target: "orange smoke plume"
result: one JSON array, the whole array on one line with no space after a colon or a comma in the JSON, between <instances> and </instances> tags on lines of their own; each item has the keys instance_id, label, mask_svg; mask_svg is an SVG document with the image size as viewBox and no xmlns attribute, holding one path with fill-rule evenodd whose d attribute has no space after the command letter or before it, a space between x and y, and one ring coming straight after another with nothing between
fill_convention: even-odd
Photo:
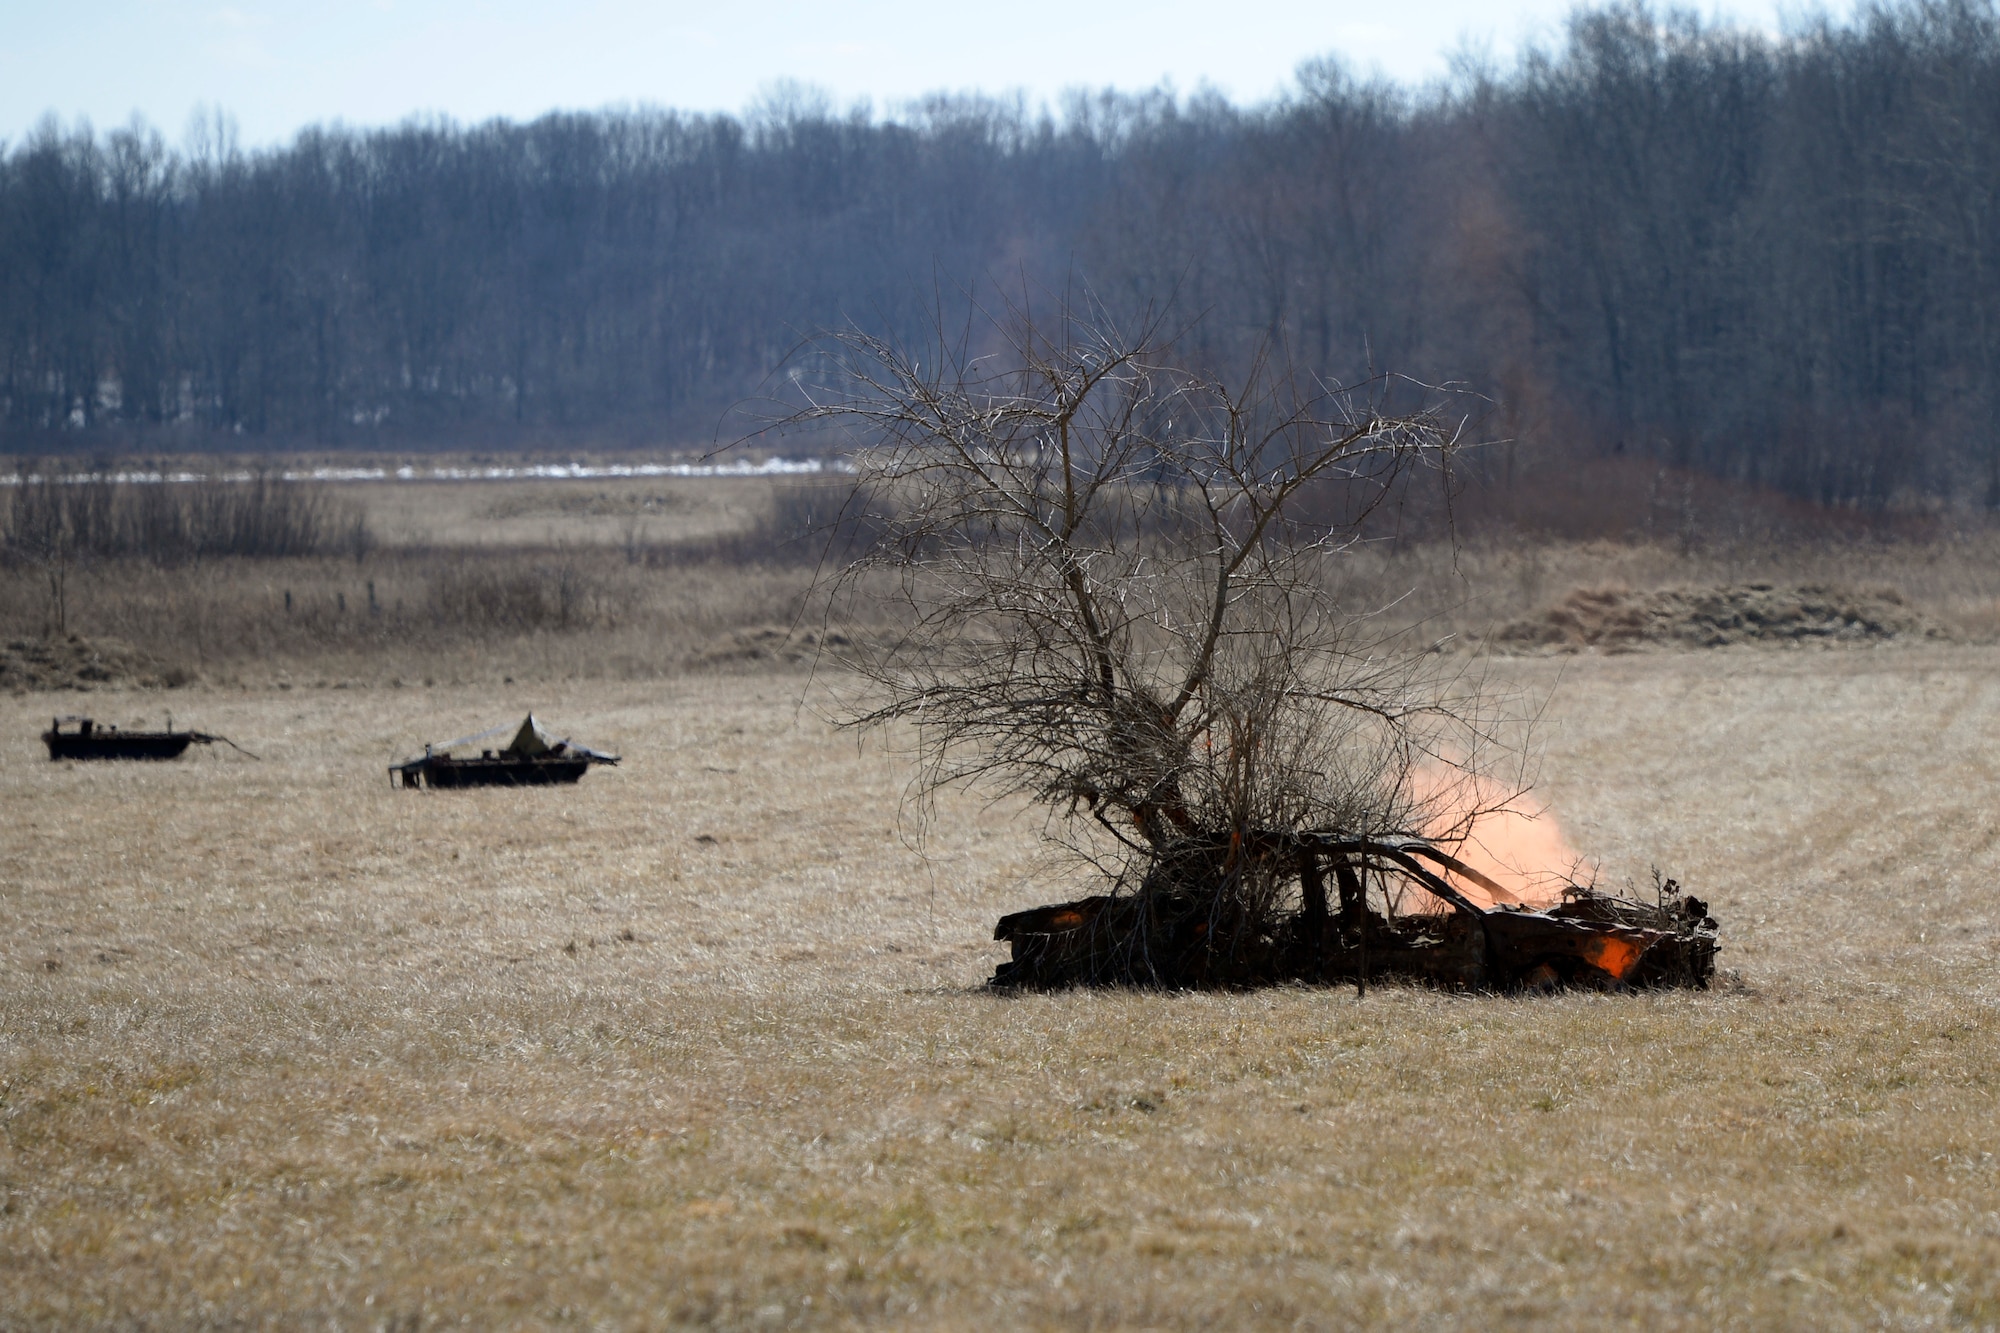
<instances>
[{"instance_id":1,"label":"orange smoke plume","mask_svg":"<svg viewBox=\"0 0 2000 1333\"><path fill-rule=\"evenodd\" d=\"M1536 909L1554 905L1584 859L1566 838L1553 812L1540 802L1514 794L1488 779L1438 766L1414 771L1415 795L1437 808L1422 832L1460 860L1501 886L1508 896L1497 898L1498 903L1516 902ZM1461 876L1447 873L1445 877L1471 901L1487 908L1496 905L1496 895Z\"/></svg>"}]
</instances>

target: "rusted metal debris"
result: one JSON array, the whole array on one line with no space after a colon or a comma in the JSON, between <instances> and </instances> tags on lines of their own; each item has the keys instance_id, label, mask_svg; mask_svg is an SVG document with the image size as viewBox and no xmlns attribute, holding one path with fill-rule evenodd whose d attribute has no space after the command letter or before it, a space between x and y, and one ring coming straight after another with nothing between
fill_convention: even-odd
<instances>
[{"instance_id":1,"label":"rusted metal debris","mask_svg":"<svg viewBox=\"0 0 2000 1333\"><path fill-rule=\"evenodd\" d=\"M575 784L591 764L617 765L621 758L568 739L552 736L531 714L521 723L504 725L441 745L426 745L424 754L389 768L392 784L407 790L422 787L449 789L488 786L539 786ZM512 741L502 749L485 749L475 756L460 758L449 753L510 732L514 733Z\"/></svg>"},{"instance_id":2,"label":"rusted metal debris","mask_svg":"<svg viewBox=\"0 0 2000 1333\"><path fill-rule=\"evenodd\" d=\"M1294 857L1301 906L1262 928L1247 927L1228 894L1172 870L1136 894L1096 896L1009 914L996 925L995 938L1012 944L1012 958L999 966L989 984L1001 989L1048 989L1080 984L1145 985L1178 988L1227 987L1294 982L1367 985L1370 980L1400 979L1471 990L1615 989L1706 986L1713 975L1719 928L1704 903L1665 879L1650 904L1570 884L1556 905L1540 910L1507 901L1514 895L1435 845L1421 840L1344 839L1289 835L1259 839L1261 853ZM1453 885L1455 877L1493 896L1496 906L1483 906ZM1389 906L1399 899L1423 907L1406 915ZM1329 874L1338 888L1335 901L1325 891Z\"/></svg>"},{"instance_id":3,"label":"rusted metal debris","mask_svg":"<svg viewBox=\"0 0 2000 1333\"><path fill-rule=\"evenodd\" d=\"M104 760L169 760L179 757L192 744L225 744L254 759L258 757L222 735L189 730L174 730L170 718L166 729L158 731L126 730L85 717L71 715L55 717L49 730L41 734L51 759Z\"/></svg>"}]
</instances>

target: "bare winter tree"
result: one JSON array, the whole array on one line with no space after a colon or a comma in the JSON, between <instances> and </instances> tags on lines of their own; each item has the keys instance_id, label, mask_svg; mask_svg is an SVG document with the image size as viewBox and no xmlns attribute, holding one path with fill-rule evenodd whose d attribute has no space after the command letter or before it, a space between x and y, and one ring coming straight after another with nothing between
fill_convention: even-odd
<instances>
[{"instance_id":1,"label":"bare winter tree","mask_svg":"<svg viewBox=\"0 0 2000 1333\"><path fill-rule=\"evenodd\" d=\"M1478 767L1495 744L1484 697L1460 667L1380 625L1379 608L1342 605L1329 576L1385 502L1418 476L1443 479L1462 437L1452 395L1389 379L1345 391L1296 374L1274 356L1255 361L1233 384L1176 364L1156 322L1129 334L1099 310L1067 310L1043 327L1016 313L993 323L994 348L980 356L940 336L919 355L855 330L825 340L822 389L792 422L848 427L880 540L844 573L849 592L894 596L903 633L855 657L877 691L856 721L913 723L927 790L958 782L1027 795L1049 809L1056 838L1104 869L1115 897L1133 905L1097 972L1102 978L1175 982L1227 975L1234 963L1282 948L1283 921L1302 915L1317 930L1329 916L1322 866L1334 869L1344 916L1365 914L1367 860L1435 818L1425 801L1438 766ZM1416 400L1405 411L1384 410L1392 395Z\"/></svg>"}]
</instances>

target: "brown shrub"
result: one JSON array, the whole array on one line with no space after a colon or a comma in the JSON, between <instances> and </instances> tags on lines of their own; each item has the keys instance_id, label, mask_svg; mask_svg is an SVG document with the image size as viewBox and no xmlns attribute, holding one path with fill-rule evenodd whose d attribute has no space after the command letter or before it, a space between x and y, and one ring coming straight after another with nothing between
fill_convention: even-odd
<instances>
[{"instance_id":1,"label":"brown shrub","mask_svg":"<svg viewBox=\"0 0 2000 1333\"><path fill-rule=\"evenodd\" d=\"M589 567L591 562L568 551L557 551L550 558L529 560L459 557L446 563L430 577L429 609L437 628L480 634L495 632L571 632L616 622L621 602L601 575Z\"/></svg>"},{"instance_id":2,"label":"brown shrub","mask_svg":"<svg viewBox=\"0 0 2000 1333\"><path fill-rule=\"evenodd\" d=\"M1763 643L1865 643L1904 637L1949 637L1946 631L1911 609L1895 588L1856 589L1814 585L1790 586L1756 583L1747 585L1638 591L1616 587L1575 590L1558 605L1503 626L1489 641L1503 650L1530 649L1573 651L1585 648L1630 649L1649 646L1708 647Z\"/></svg>"}]
</instances>

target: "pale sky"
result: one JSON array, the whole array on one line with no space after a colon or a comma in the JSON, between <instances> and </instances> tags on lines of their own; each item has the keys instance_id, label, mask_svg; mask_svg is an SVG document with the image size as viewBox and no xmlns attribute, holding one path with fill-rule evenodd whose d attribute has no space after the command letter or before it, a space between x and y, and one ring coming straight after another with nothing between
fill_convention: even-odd
<instances>
[{"instance_id":1,"label":"pale sky","mask_svg":"<svg viewBox=\"0 0 2000 1333\"><path fill-rule=\"evenodd\" d=\"M1144 89L1167 80L1184 93L1207 83L1239 102L1259 101L1278 91L1303 59L1336 52L1357 69L1417 84L1445 74L1451 52L1469 46L1506 62L1524 40L1554 40L1571 1L1355 0L1165 0L1138 6L1031 0L979 5L881 0L696 5L672 0L364 0L181 2L174 0L0 0L0 141L16 142L47 112L110 130L138 112L178 145L195 107L206 104L235 116L245 148L283 142L315 121L377 126L432 112L465 122L630 103L738 113L780 79L819 85L843 109L864 98L880 113L929 90L1025 91L1032 106L1071 87ZM1726 0L1694 6L1773 33L1780 27L1776 0Z\"/></svg>"}]
</instances>

